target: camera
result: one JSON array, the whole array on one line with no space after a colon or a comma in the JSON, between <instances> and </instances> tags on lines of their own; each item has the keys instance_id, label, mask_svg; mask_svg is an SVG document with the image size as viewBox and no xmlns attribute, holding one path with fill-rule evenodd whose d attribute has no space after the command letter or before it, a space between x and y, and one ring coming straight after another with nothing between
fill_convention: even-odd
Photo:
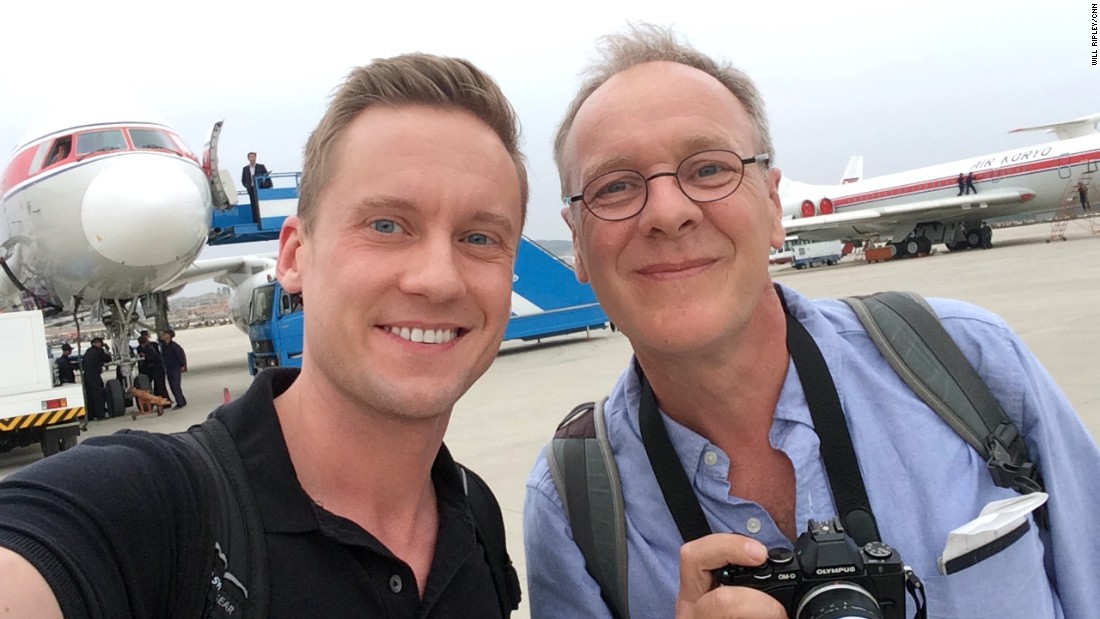
<instances>
[{"instance_id":1,"label":"camera","mask_svg":"<svg viewBox=\"0 0 1100 619\"><path fill-rule=\"evenodd\" d=\"M837 519L821 522L810 520L807 531L798 538L793 551L785 548L772 548L764 565L753 567L728 565L713 572L716 585L749 587L769 594L783 605L791 619L905 619L906 581L909 573L896 550L882 542L871 542L859 548Z\"/></svg>"}]
</instances>

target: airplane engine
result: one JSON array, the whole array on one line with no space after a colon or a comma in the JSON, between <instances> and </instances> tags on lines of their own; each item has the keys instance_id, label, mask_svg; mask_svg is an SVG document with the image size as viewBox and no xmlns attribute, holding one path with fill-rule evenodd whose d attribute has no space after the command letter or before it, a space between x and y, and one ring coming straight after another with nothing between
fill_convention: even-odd
<instances>
[{"instance_id":1,"label":"airplane engine","mask_svg":"<svg viewBox=\"0 0 1100 619\"><path fill-rule=\"evenodd\" d=\"M829 197L825 197L821 199L819 213L822 215L829 215L834 213L834 207L833 202Z\"/></svg>"},{"instance_id":2,"label":"airplane engine","mask_svg":"<svg viewBox=\"0 0 1100 619\"><path fill-rule=\"evenodd\" d=\"M260 272L244 280L232 290L229 303L230 315L234 325L243 332L247 334L253 294L255 287L269 283L275 279L275 269L271 268Z\"/></svg>"},{"instance_id":3,"label":"airplane engine","mask_svg":"<svg viewBox=\"0 0 1100 619\"><path fill-rule=\"evenodd\" d=\"M802 201L801 208L801 213L802 217L813 217L815 214L815 207L812 201L807 199Z\"/></svg>"}]
</instances>

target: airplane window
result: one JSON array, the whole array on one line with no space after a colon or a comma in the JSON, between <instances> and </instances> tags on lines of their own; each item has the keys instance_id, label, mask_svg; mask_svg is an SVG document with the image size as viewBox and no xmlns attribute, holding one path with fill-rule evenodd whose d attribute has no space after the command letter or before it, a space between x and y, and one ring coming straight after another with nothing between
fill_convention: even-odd
<instances>
[{"instance_id":1,"label":"airplane window","mask_svg":"<svg viewBox=\"0 0 1100 619\"><path fill-rule=\"evenodd\" d=\"M81 156L99 152L119 150L127 150L127 145L121 129L114 129L78 134L76 154Z\"/></svg>"},{"instance_id":2,"label":"airplane window","mask_svg":"<svg viewBox=\"0 0 1100 619\"><path fill-rule=\"evenodd\" d=\"M160 149L178 152L177 148L168 135L163 131L152 129L129 129L131 141L136 149Z\"/></svg>"},{"instance_id":3,"label":"airplane window","mask_svg":"<svg viewBox=\"0 0 1100 619\"><path fill-rule=\"evenodd\" d=\"M71 136L65 136L56 140L50 148L42 167L48 167L66 159L71 154L71 144L72 140Z\"/></svg>"}]
</instances>

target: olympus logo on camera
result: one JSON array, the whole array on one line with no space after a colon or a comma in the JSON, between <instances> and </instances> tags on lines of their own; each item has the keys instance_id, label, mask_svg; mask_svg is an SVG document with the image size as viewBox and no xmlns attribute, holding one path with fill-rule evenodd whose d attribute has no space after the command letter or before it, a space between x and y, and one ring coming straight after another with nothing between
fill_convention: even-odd
<instances>
[{"instance_id":1,"label":"olympus logo on camera","mask_svg":"<svg viewBox=\"0 0 1100 619\"><path fill-rule=\"evenodd\" d=\"M840 574L847 574L854 573L857 571L855 566L844 566L842 567L821 568L815 569L815 574L819 576L824 576Z\"/></svg>"}]
</instances>

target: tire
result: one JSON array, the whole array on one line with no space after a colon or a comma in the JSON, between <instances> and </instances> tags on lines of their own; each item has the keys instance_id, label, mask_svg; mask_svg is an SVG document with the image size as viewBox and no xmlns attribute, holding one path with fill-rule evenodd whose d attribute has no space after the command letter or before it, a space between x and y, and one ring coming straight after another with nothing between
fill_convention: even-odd
<instances>
[{"instance_id":1,"label":"tire","mask_svg":"<svg viewBox=\"0 0 1100 619\"><path fill-rule=\"evenodd\" d=\"M920 243L915 239L911 239L904 242L905 249L905 254L916 256L920 251Z\"/></svg>"},{"instance_id":2,"label":"tire","mask_svg":"<svg viewBox=\"0 0 1100 619\"><path fill-rule=\"evenodd\" d=\"M973 230L968 232L966 236L968 247L973 248L977 248L981 246L981 235L978 230Z\"/></svg>"},{"instance_id":3,"label":"tire","mask_svg":"<svg viewBox=\"0 0 1100 619\"><path fill-rule=\"evenodd\" d=\"M151 381L147 375L143 374L138 374L134 382L136 388L150 393L152 392Z\"/></svg>"},{"instance_id":4,"label":"tire","mask_svg":"<svg viewBox=\"0 0 1100 619\"><path fill-rule=\"evenodd\" d=\"M41 448L44 457L48 457L60 452L60 442L55 438L50 438L44 437L41 441Z\"/></svg>"},{"instance_id":5,"label":"tire","mask_svg":"<svg viewBox=\"0 0 1100 619\"><path fill-rule=\"evenodd\" d=\"M124 415L126 409L125 398L122 388L121 382L116 379L111 379L106 382L105 389L106 400L108 413L112 417Z\"/></svg>"},{"instance_id":6,"label":"tire","mask_svg":"<svg viewBox=\"0 0 1100 619\"><path fill-rule=\"evenodd\" d=\"M43 455L46 457L53 455L74 447L77 443L77 435L79 431L75 433L67 433L63 436L58 436L54 431L46 430L40 442Z\"/></svg>"}]
</instances>

